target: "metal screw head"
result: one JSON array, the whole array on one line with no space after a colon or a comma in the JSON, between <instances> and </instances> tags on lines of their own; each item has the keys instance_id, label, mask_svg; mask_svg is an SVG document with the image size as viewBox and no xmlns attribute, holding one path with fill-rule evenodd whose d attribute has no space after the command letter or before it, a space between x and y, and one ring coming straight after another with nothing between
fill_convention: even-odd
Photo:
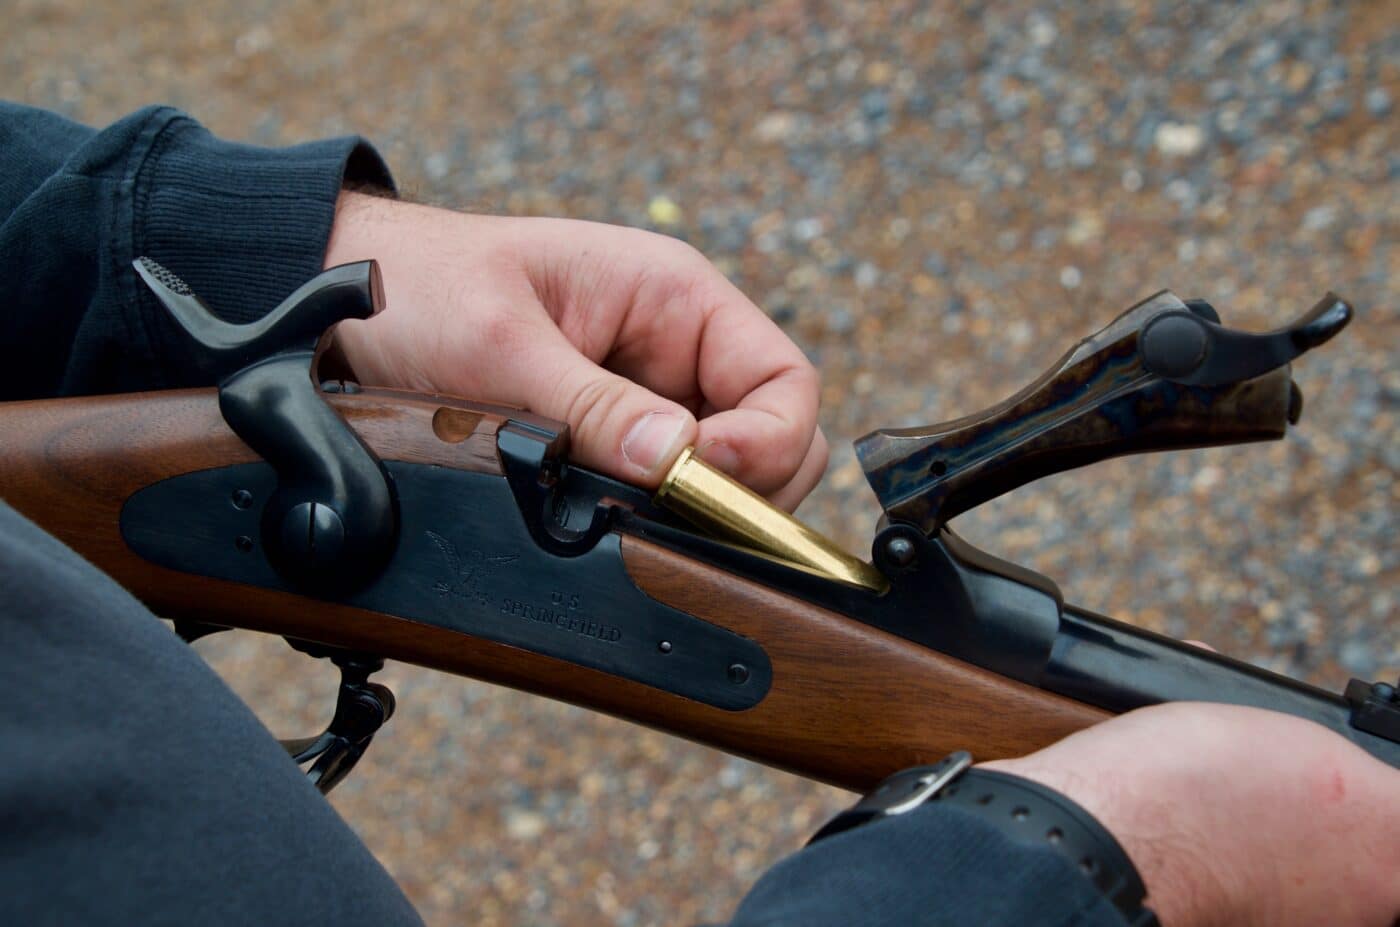
<instances>
[{"instance_id":1,"label":"metal screw head","mask_svg":"<svg viewBox=\"0 0 1400 927\"><path fill-rule=\"evenodd\" d=\"M283 551L306 566L324 566L334 563L344 545L345 533L341 518L333 508L322 503L306 502L295 506L287 512L283 519L281 537Z\"/></svg>"},{"instance_id":2,"label":"metal screw head","mask_svg":"<svg viewBox=\"0 0 1400 927\"><path fill-rule=\"evenodd\" d=\"M234 506L239 509L247 509L253 504L253 495L247 489L238 489L231 495L231 501Z\"/></svg>"},{"instance_id":3,"label":"metal screw head","mask_svg":"<svg viewBox=\"0 0 1400 927\"><path fill-rule=\"evenodd\" d=\"M1197 370L1205 357L1210 342L1206 330L1197 318L1187 315L1168 315L1151 322L1141 336L1140 342L1143 360L1151 371L1163 377L1174 378L1186 376Z\"/></svg>"},{"instance_id":4,"label":"metal screw head","mask_svg":"<svg viewBox=\"0 0 1400 927\"><path fill-rule=\"evenodd\" d=\"M658 643L658 650L664 654L668 654L672 652L673 648L672 642L668 640L663 640Z\"/></svg>"},{"instance_id":5,"label":"metal screw head","mask_svg":"<svg viewBox=\"0 0 1400 927\"><path fill-rule=\"evenodd\" d=\"M744 683L749 679L750 673L749 668L745 665L741 663L733 663L728 667L727 674L729 681L734 684L739 685Z\"/></svg>"},{"instance_id":6,"label":"metal screw head","mask_svg":"<svg viewBox=\"0 0 1400 927\"><path fill-rule=\"evenodd\" d=\"M895 537L889 541L886 547L886 554L891 562L900 567L906 567L912 564L916 555L916 550L913 543L906 537Z\"/></svg>"},{"instance_id":7,"label":"metal screw head","mask_svg":"<svg viewBox=\"0 0 1400 927\"><path fill-rule=\"evenodd\" d=\"M254 548L254 542L251 537L245 535L241 535L235 538L235 545L236 549L243 553L250 553Z\"/></svg>"},{"instance_id":8,"label":"metal screw head","mask_svg":"<svg viewBox=\"0 0 1400 927\"><path fill-rule=\"evenodd\" d=\"M1398 694L1396 688L1385 683L1377 682L1372 685L1372 695L1378 700L1383 702L1396 700Z\"/></svg>"}]
</instances>

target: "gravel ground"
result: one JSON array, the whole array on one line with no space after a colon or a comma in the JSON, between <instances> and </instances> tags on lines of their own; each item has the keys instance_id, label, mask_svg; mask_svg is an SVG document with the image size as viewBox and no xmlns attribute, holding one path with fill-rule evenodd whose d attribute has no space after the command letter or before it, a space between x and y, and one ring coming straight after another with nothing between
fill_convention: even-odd
<instances>
[{"instance_id":1,"label":"gravel ground","mask_svg":"<svg viewBox=\"0 0 1400 927\"><path fill-rule=\"evenodd\" d=\"M1308 406L1287 442L1134 459L1044 481L959 520L973 541L1054 577L1074 602L1328 685L1400 672L1394 527L1400 488L1400 250L1396 105L1400 105L1400 12L1385 3L1003 3L963 8L947 3L451 3L131 2L120 6L10 0L0 73L4 95L101 123L149 101L179 104L226 136L273 144L356 130L377 142L413 196L483 211L574 216L653 227L698 245L806 349L825 373L824 425L836 448L829 473L803 514L854 550L865 550L877 510L848 445L870 427L944 420L984 407L1029 381L1074 341L1159 287L1212 300L1231 324L1258 329L1280 325L1334 287L1362 307L1352 330L1299 365ZM401 711L334 802L434 924L679 924L724 917L755 876L846 800L844 794L585 711L413 668L390 669ZM332 691L328 670L246 633L201 643L201 650L282 735L321 723Z\"/></svg>"}]
</instances>

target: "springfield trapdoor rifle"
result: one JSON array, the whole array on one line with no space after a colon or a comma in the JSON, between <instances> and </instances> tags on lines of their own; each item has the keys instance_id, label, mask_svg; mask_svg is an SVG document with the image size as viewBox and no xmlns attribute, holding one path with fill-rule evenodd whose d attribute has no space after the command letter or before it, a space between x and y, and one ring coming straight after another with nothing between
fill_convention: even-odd
<instances>
[{"instance_id":1,"label":"springfield trapdoor rifle","mask_svg":"<svg viewBox=\"0 0 1400 927\"><path fill-rule=\"evenodd\" d=\"M686 454L655 495L568 463L568 427L512 408L318 379L319 344L339 320L368 317L382 305L378 269L372 261L330 269L305 285L259 322L238 326L219 321L176 276L145 258L135 268L224 379L212 389L9 403L0 407L0 496L131 589L188 640L225 627L273 632L342 668L336 716L323 735L286 744L323 790L347 774L394 707L391 693L367 679L387 657L505 684L614 714L824 781L864 790L891 772L965 747L982 759L1027 753L1119 711L1176 699L1261 706L1314 720L1400 768L1400 699L1391 685L1352 680L1339 696L1066 604L1052 580L974 549L948 528L949 519L1031 480L1121 454L1280 438L1302 410L1289 362L1335 335L1352 317L1351 306L1330 293L1292 326L1259 335L1224 328L1211 305L1162 292L1132 307L1012 398L975 415L928 428L877 431L856 442L858 456L884 510L873 541L873 564L858 560Z\"/></svg>"}]
</instances>

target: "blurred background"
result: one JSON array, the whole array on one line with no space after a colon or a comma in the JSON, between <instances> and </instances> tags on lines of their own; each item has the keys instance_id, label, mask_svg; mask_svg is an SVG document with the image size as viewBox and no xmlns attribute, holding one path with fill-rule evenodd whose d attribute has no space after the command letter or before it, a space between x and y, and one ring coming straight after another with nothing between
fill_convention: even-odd
<instances>
[{"instance_id":1,"label":"blurred background","mask_svg":"<svg viewBox=\"0 0 1400 927\"><path fill-rule=\"evenodd\" d=\"M1116 461L1029 487L958 521L973 542L1057 579L1069 600L1171 635L1204 639L1241 658L1336 688L1350 675L1393 679L1400 670L1395 529L1400 469L1400 183L1400 8L1387 2L860 3L311 2L131 0L123 4L6 0L0 83L4 95L100 125L151 101L180 105L224 137L274 145L357 131L379 145L408 196L484 212L580 217L649 227L693 242L793 336L825 374L823 424L835 448L828 476L800 513L854 551L866 553L878 510L848 444L874 426L923 424L964 415L1006 397L1127 306L1163 287L1212 300L1228 324L1260 330L1285 323L1333 287L1362 308L1348 332L1298 365L1306 412L1287 442ZM850 799L843 793L574 707L398 665L383 674L399 694L399 713L333 801L434 925L684 924L725 918L755 877ZM320 730L332 705L333 673L275 641L242 632L201 642L199 649L282 737Z\"/></svg>"}]
</instances>

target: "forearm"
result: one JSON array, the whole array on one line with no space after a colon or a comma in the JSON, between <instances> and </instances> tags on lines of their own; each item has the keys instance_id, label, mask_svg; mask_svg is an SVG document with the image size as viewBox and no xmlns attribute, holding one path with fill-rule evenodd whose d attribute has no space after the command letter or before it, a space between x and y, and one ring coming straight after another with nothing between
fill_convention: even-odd
<instances>
[{"instance_id":1,"label":"forearm","mask_svg":"<svg viewBox=\"0 0 1400 927\"><path fill-rule=\"evenodd\" d=\"M144 108L100 131L80 126L53 114L13 104L0 104L0 265L10 289L0 322L0 398L11 399L210 384L223 372L198 363L177 330L129 270L134 257L148 255L185 279L222 317L242 323L256 318L320 269L341 185L347 182L392 186L387 171L373 150L358 138L335 139L284 149L265 149L217 140L191 118L169 108Z\"/></svg>"}]
</instances>

